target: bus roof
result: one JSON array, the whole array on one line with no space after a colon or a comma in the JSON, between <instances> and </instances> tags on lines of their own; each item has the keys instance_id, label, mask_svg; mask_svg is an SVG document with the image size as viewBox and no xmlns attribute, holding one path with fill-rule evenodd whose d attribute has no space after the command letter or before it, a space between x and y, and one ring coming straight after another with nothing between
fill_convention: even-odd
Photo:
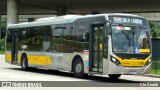
<instances>
[{"instance_id":1,"label":"bus roof","mask_svg":"<svg viewBox=\"0 0 160 90\"><path fill-rule=\"evenodd\" d=\"M67 15L55 17L42 18L35 20L37 21L30 22L26 22L15 24L8 24L8 26L6 27L11 28L18 28L27 27L42 26L46 25L59 24L73 23L75 20L83 18L87 18L94 17L103 16L107 19L105 20L108 20L108 16L128 16L140 18L146 19L145 18L140 16L131 14L117 13L105 13L103 14L88 15Z\"/></svg>"}]
</instances>

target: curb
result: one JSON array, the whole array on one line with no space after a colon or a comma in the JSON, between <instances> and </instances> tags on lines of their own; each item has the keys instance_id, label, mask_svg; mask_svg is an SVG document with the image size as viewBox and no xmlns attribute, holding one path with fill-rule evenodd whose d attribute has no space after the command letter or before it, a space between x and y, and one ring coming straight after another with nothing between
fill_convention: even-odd
<instances>
[{"instance_id":1,"label":"curb","mask_svg":"<svg viewBox=\"0 0 160 90\"><path fill-rule=\"evenodd\" d=\"M147 74L143 76L151 77L160 78L160 75L154 74Z\"/></svg>"}]
</instances>

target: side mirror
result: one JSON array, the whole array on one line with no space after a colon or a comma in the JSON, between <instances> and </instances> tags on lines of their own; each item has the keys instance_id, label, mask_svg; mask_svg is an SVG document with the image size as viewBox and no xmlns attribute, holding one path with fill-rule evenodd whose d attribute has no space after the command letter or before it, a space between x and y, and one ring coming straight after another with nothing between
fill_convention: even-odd
<instances>
[{"instance_id":1,"label":"side mirror","mask_svg":"<svg viewBox=\"0 0 160 90\"><path fill-rule=\"evenodd\" d=\"M108 35L112 35L112 30L109 29L108 31Z\"/></svg>"},{"instance_id":2,"label":"side mirror","mask_svg":"<svg viewBox=\"0 0 160 90\"><path fill-rule=\"evenodd\" d=\"M112 24L108 23L107 23L106 27L107 25L108 35L112 35L112 30L111 25Z\"/></svg>"}]
</instances>

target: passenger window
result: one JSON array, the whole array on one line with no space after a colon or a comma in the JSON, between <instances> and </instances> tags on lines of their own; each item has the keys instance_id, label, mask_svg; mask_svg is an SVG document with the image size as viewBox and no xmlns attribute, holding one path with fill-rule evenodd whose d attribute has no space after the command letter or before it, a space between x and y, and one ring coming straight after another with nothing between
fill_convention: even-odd
<instances>
[{"instance_id":1,"label":"passenger window","mask_svg":"<svg viewBox=\"0 0 160 90\"><path fill-rule=\"evenodd\" d=\"M86 29L86 25L82 23L78 25L78 30L81 31L85 31Z\"/></svg>"},{"instance_id":2,"label":"passenger window","mask_svg":"<svg viewBox=\"0 0 160 90\"><path fill-rule=\"evenodd\" d=\"M43 29L43 50L48 51L52 50L51 49L51 27L49 26L44 26Z\"/></svg>"}]
</instances>

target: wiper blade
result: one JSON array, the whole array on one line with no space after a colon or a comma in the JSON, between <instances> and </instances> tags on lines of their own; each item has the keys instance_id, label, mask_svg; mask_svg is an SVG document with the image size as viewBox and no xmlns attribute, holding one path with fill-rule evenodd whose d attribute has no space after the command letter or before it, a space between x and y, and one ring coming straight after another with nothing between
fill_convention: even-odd
<instances>
[{"instance_id":1,"label":"wiper blade","mask_svg":"<svg viewBox=\"0 0 160 90\"><path fill-rule=\"evenodd\" d=\"M122 30L122 32L129 41L129 34L126 34L125 30Z\"/></svg>"},{"instance_id":2,"label":"wiper blade","mask_svg":"<svg viewBox=\"0 0 160 90\"><path fill-rule=\"evenodd\" d=\"M128 31L124 28L123 24L119 24L119 27L120 25L123 29L122 30L123 35L124 34L127 39L128 41L129 39L129 34L126 34L125 31Z\"/></svg>"},{"instance_id":3,"label":"wiper blade","mask_svg":"<svg viewBox=\"0 0 160 90\"><path fill-rule=\"evenodd\" d=\"M138 25L135 30L136 31L138 31L138 34L136 34L136 38L137 40L140 36L141 31L142 29L140 28L143 28L139 25Z\"/></svg>"}]
</instances>

